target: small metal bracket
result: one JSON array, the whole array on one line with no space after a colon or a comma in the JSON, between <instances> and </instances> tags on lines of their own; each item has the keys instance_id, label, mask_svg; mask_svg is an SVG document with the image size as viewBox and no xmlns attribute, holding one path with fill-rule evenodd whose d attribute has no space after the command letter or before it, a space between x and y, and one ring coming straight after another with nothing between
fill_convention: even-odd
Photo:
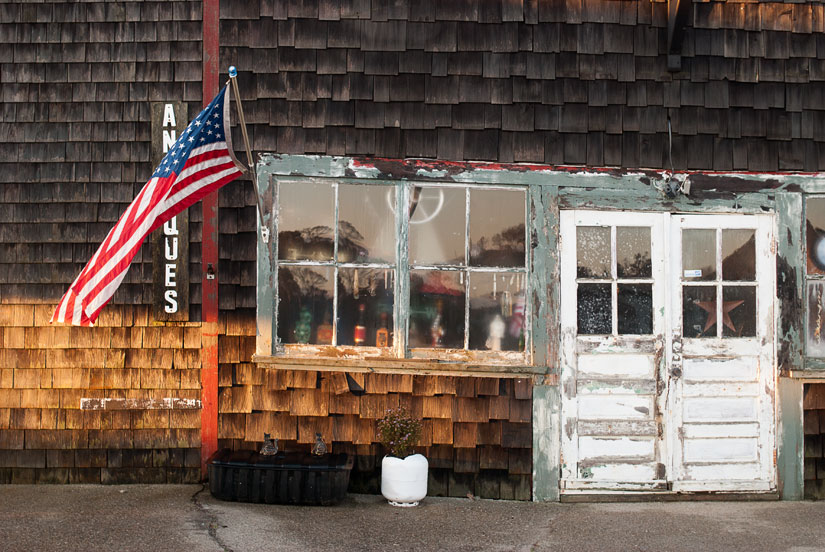
<instances>
[{"instance_id":1,"label":"small metal bracket","mask_svg":"<svg viewBox=\"0 0 825 552\"><path fill-rule=\"evenodd\" d=\"M270 233L270 231L268 227L261 226L261 236L263 243L269 243Z\"/></svg>"}]
</instances>

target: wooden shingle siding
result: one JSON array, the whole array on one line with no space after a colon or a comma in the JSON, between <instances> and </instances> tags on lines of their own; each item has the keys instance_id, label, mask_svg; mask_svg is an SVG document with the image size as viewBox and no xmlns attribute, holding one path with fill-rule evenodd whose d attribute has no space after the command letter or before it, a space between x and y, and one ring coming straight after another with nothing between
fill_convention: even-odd
<instances>
[{"instance_id":1,"label":"wooden shingle siding","mask_svg":"<svg viewBox=\"0 0 825 552\"><path fill-rule=\"evenodd\" d=\"M819 499L825 499L825 385L823 383L806 385L803 402L804 414L804 491L806 498Z\"/></svg>"},{"instance_id":2,"label":"wooden shingle siding","mask_svg":"<svg viewBox=\"0 0 825 552\"><path fill-rule=\"evenodd\" d=\"M379 443L376 424L388 408L403 407L423 420L423 432L417 448L430 459L432 494L464 496L469 492L480 494L483 486L487 497L530 499L532 428L530 400L519 398L532 396L532 382L528 379L510 381L505 379L370 373L365 379L365 394L336 393L334 381L345 374L334 372L292 371L253 365L245 385L229 379L220 384L219 446L239 449L259 449L265 432L279 439L279 446L286 450L307 449L315 440L315 433L320 432L328 446L337 452L348 452L357 456L354 488L377 492L377 473L374 469L385 452ZM459 483L448 479L457 473L470 475ZM514 496L511 484L517 484L519 491ZM498 406L494 411L490 405L495 402Z\"/></svg>"},{"instance_id":3,"label":"wooden shingle siding","mask_svg":"<svg viewBox=\"0 0 825 552\"><path fill-rule=\"evenodd\" d=\"M259 151L518 162L657 168L671 168L666 152L667 116L671 117L674 140L674 169L764 170L821 170L819 150L822 138L810 122L819 115L824 62L817 57L817 33L823 25L823 4L696 2L684 38L682 72L666 71L666 2L601 0L559 3L465 2L434 6L397 2L391 8L363 3L356 9L305 1L298 10L234 1L221 9L221 68L235 63L241 73L241 90L245 88L254 148Z\"/></svg>"},{"instance_id":4,"label":"wooden shingle siding","mask_svg":"<svg viewBox=\"0 0 825 552\"><path fill-rule=\"evenodd\" d=\"M200 400L200 326L152 327L150 315L151 251L142 249L111 304L103 311L94 330L48 324L55 305L152 171L149 160L150 101L183 100L196 112L201 101L201 2L160 2L48 3L13 2L0 5L0 332L0 482L48 483L195 482L200 478L200 411L157 408L167 398ZM192 270L200 272L200 209L192 209ZM124 400L128 410L82 410L81 399ZM199 280L192 279L192 320L200 318Z\"/></svg>"}]
</instances>

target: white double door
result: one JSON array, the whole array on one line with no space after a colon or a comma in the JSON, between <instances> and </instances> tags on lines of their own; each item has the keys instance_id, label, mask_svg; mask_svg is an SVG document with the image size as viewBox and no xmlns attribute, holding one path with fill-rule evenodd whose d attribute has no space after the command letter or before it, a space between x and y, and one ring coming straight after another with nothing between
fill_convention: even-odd
<instances>
[{"instance_id":1,"label":"white double door","mask_svg":"<svg viewBox=\"0 0 825 552\"><path fill-rule=\"evenodd\" d=\"M774 337L775 255L773 247L773 218L769 215L677 215L657 213L596 211L562 211L560 222L561 246L561 362L562 428L561 489L563 493L632 491L769 491L775 488Z\"/></svg>"}]
</instances>

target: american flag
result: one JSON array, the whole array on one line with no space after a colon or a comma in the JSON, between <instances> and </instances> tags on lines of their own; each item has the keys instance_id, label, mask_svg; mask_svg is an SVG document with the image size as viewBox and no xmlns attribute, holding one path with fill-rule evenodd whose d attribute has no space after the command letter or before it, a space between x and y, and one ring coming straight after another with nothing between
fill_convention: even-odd
<instances>
[{"instance_id":1,"label":"american flag","mask_svg":"<svg viewBox=\"0 0 825 552\"><path fill-rule=\"evenodd\" d=\"M183 210L242 174L243 168L232 154L229 118L229 87L225 86L205 109L189 125L170 149L147 183L132 202L58 304L51 321L83 326L92 326L106 303L110 300L126 274L132 260L149 234Z\"/></svg>"}]
</instances>

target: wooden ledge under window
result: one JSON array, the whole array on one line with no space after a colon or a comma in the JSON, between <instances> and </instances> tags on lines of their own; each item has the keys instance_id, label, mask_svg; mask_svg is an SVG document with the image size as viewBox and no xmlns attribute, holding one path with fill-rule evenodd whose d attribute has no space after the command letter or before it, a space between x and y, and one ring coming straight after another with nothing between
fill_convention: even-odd
<instances>
[{"instance_id":1,"label":"wooden ledge under window","mask_svg":"<svg viewBox=\"0 0 825 552\"><path fill-rule=\"evenodd\" d=\"M428 375L518 378L545 374L547 369L543 367L519 365L490 364L422 359L404 359L372 358L368 357L356 358L305 357L295 356L253 355L252 361L261 365L286 370L359 372L371 373Z\"/></svg>"}]
</instances>

